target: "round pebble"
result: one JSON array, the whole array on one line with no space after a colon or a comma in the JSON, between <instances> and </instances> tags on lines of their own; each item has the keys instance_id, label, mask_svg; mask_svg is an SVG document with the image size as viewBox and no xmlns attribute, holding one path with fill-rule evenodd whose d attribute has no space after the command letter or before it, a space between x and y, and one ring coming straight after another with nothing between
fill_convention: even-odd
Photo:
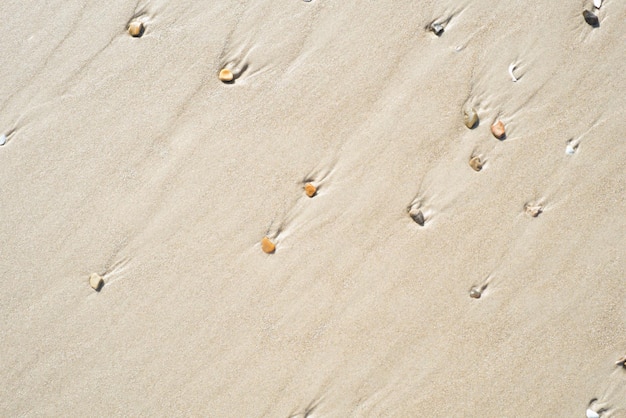
<instances>
[{"instance_id":1,"label":"round pebble","mask_svg":"<svg viewBox=\"0 0 626 418\"><path fill-rule=\"evenodd\" d=\"M483 165L481 160L480 157L476 156L474 156L469 160L469 164L470 166L473 170L478 172L482 170Z\"/></svg>"},{"instance_id":2,"label":"round pebble","mask_svg":"<svg viewBox=\"0 0 626 418\"><path fill-rule=\"evenodd\" d=\"M444 30L443 26L439 23L432 23L430 26L430 30L437 36L441 36L441 35L444 31Z\"/></svg>"},{"instance_id":3,"label":"round pebble","mask_svg":"<svg viewBox=\"0 0 626 418\"><path fill-rule=\"evenodd\" d=\"M414 208L409 211L409 215L413 220L415 222L420 226L424 226L425 222L425 218L422 212L422 211L417 208Z\"/></svg>"},{"instance_id":4,"label":"round pebble","mask_svg":"<svg viewBox=\"0 0 626 418\"><path fill-rule=\"evenodd\" d=\"M5 134L1 134L3 135L0 135L0 146L2 146L6 144L7 140L7 138Z\"/></svg>"},{"instance_id":5,"label":"round pebble","mask_svg":"<svg viewBox=\"0 0 626 418\"><path fill-rule=\"evenodd\" d=\"M588 10L584 10L583 12L583 16L586 22L590 25L596 28L599 24L599 20L597 16L592 12Z\"/></svg>"},{"instance_id":6,"label":"round pebble","mask_svg":"<svg viewBox=\"0 0 626 418\"><path fill-rule=\"evenodd\" d=\"M472 107L466 107L463 112L464 114L464 123L467 128L472 129L475 127L478 121L478 116L476 110Z\"/></svg>"},{"instance_id":7,"label":"round pebble","mask_svg":"<svg viewBox=\"0 0 626 418\"><path fill-rule=\"evenodd\" d=\"M481 290L476 287L474 287L470 290L469 295L470 297L476 299L482 298L481 297L482 293Z\"/></svg>"},{"instance_id":8,"label":"round pebble","mask_svg":"<svg viewBox=\"0 0 626 418\"><path fill-rule=\"evenodd\" d=\"M494 123L491 127L491 131L494 136L498 139L503 139L505 136L505 127L502 121L498 120L498 121Z\"/></svg>"},{"instance_id":9,"label":"round pebble","mask_svg":"<svg viewBox=\"0 0 626 418\"><path fill-rule=\"evenodd\" d=\"M104 284L104 280L103 279L100 275L96 273L92 273L89 278L89 283L92 288L97 291L101 291L100 290Z\"/></svg>"},{"instance_id":10,"label":"round pebble","mask_svg":"<svg viewBox=\"0 0 626 418\"><path fill-rule=\"evenodd\" d=\"M271 254L275 252L276 247L274 243L267 237L264 237L261 241L261 247L262 251L268 254Z\"/></svg>"},{"instance_id":11,"label":"round pebble","mask_svg":"<svg viewBox=\"0 0 626 418\"><path fill-rule=\"evenodd\" d=\"M309 183L307 183L304 188L305 192L306 195L311 198L315 196L317 191L317 189L313 184Z\"/></svg>"},{"instance_id":12,"label":"round pebble","mask_svg":"<svg viewBox=\"0 0 626 418\"><path fill-rule=\"evenodd\" d=\"M221 70L218 77L222 82L229 82L233 80L234 78L234 76L231 70L225 68Z\"/></svg>"},{"instance_id":13,"label":"round pebble","mask_svg":"<svg viewBox=\"0 0 626 418\"><path fill-rule=\"evenodd\" d=\"M145 28L142 22L138 21L134 21L129 24L128 29L128 33L133 37L141 37L143 34Z\"/></svg>"}]
</instances>

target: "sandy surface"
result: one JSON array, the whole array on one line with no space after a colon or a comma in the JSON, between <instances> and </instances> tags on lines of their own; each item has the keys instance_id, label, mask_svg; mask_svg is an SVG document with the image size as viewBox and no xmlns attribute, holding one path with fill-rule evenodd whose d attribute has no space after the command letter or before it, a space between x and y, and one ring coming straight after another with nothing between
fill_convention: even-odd
<instances>
[{"instance_id":1,"label":"sandy surface","mask_svg":"<svg viewBox=\"0 0 626 418\"><path fill-rule=\"evenodd\" d=\"M9 139L0 149L0 316L0 416L212 416L216 417L367 416L584 417L587 407L613 417L626 417L626 370L614 364L626 351L626 129L625 34L626 2L606 0L598 12L600 26L592 29L580 14L589 2L397 1L256 0L224 1L36 1L0 1L0 129ZM475 107L481 122L472 131L463 125L463 105ZM145 23L145 35L134 39L125 30L133 16ZM506 140L492 137L489 126L499 118L506 125ZM221 84L216 75L225 66L238 76L233 84ZM90 273L102 274L105 284L99 293L88 286ZM276 244L275 254L263 254L259 241L267 234ZM424 28L432 21L442 22L445 31L439 38ZM413 222L406 208L421 208L425 226ZM319 187L313 199L302 193L305 180ZM467 162L478 155L485 164L478 173ZM527 203L542 209L537 218L525 213ZM473 286L483 290L479 300L468 296Z\"/></svg>"}]
</instances>

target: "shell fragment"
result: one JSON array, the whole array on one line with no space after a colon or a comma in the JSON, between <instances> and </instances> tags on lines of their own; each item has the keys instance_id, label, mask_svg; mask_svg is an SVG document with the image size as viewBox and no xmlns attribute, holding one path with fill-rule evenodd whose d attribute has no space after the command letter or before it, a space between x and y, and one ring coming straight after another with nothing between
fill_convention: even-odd
<instances>
[{"instance_id":1,"label":"shell fragment","mask_svg":"<svg viewBox=\"0 0 626 418\"><path fill-rule=\"evenodd\" d=\"M2 146L6 144L7 140L7 138L5 134L1 134L3 135L0 135L0 146Z\"/></svg>"}]
</instances>

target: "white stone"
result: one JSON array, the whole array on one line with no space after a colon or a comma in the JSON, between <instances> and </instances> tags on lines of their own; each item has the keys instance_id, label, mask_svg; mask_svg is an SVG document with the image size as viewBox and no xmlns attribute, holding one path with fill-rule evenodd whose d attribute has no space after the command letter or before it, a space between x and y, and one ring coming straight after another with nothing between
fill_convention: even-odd
<instances>
[{"instance_id":1,"label":"white stone","mask_svg":"<svg viewBox=\"0 0 626 418\"><path fill-rule=\"evenodd\" d=\"M1 134L3 135L0 135L0 146L2 146L6 144L7 140L7 138L5 134Z\"/></svg>"},{"instance_id":2,"label":"white stone","mask_svg":"<svg viewBox=\"0 0 626 418\"><path fill-rule=\"evenodd\" d=\"M589 408L586 412L586 417L589 418L598 418L601 416L596 412Z\"/></svg>"},{"instance_id":3,"label":"white stone","mask_svg":"<svg viewBox=\"0 0 626 418\"><path fill-rule=\"evenodd\" d=\"M599 9L600 8L602 4L602 0L594 0L593 3L595 8Z\"/></svg>"},{"instance_id":4,"label":"white stone","mask_svg":"<svg viewBox=\"0 0 626 418\"><path fill-rule=\"evenodd\" d=\"M572 145L568 144L566 147L566 154L569 155L573 155L575 153L575 149Z\"/></svg>"},{"instance_id":5,"label":"white stone","mask_svg":"<svg viewBox=\"0 0 626 418\"><path fill-rule=\"evenodd\" d=\"M102 287L104 285L104 281L102 277L98 274L96 273L92 273L89 278L89 281L90 285L94 290L99 291Z\"/></svg>"}]
</instances>

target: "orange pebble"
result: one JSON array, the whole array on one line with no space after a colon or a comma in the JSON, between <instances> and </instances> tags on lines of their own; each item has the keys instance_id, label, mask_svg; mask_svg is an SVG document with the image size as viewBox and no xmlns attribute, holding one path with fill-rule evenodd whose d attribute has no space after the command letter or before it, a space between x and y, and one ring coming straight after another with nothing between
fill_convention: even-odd
<instances>
[{"instance_id":1,"label":"orange pebble","mask_svg":"<svg viewBox=\"0 0 626 418\"><path fill-rule=\"evenodd\" d=\"M311 198L311 197L315 196L317 189L313 184L309 183L307 183L304 188L306 195Z\"/></svg>"},{"instance_id":2,"label":"orange pebble","mask_svg":"<svg viewBox=\"0 0 626 418\"><path fill-rule=\"evenodd\" d=\"M144 31L144 26L142 22L136 21L134 21L129 24L128 29L129 34L133 37L141 37Z\"/></svg>"},{"instance_id":3,"label":"orange pebble","mask_svg":"<svg viewBox=\"0 0 626 418\"><path fill-rule=\"evenodd\" d=\"M222 82L229 82L233 80L234 78L233 72L226 68L221 70L218 77Z\"/></svg>"},{"instance_id":4,"label":"orange pebble","mask_svg":"<svg viewBox=\"0 0 626 418\"><path fill-rule=\"evenodd\" d=\"M274 253L276 248L274 243L267 237L264 237L261 241L261 247L264 253L270 254Z\"/></svg>"},{"instance_id":5,"label":"orange pebble","mask_svg":"<svg viewBox=\"0 0 626 418\"><path fill-rule=\"evenodd\" d=\"M494 136L498 139L502 139L505 135L505 127L502 121L498 120L498 121L494 123L491 127L491 131Z\"/></svg>"}]
</instances>

